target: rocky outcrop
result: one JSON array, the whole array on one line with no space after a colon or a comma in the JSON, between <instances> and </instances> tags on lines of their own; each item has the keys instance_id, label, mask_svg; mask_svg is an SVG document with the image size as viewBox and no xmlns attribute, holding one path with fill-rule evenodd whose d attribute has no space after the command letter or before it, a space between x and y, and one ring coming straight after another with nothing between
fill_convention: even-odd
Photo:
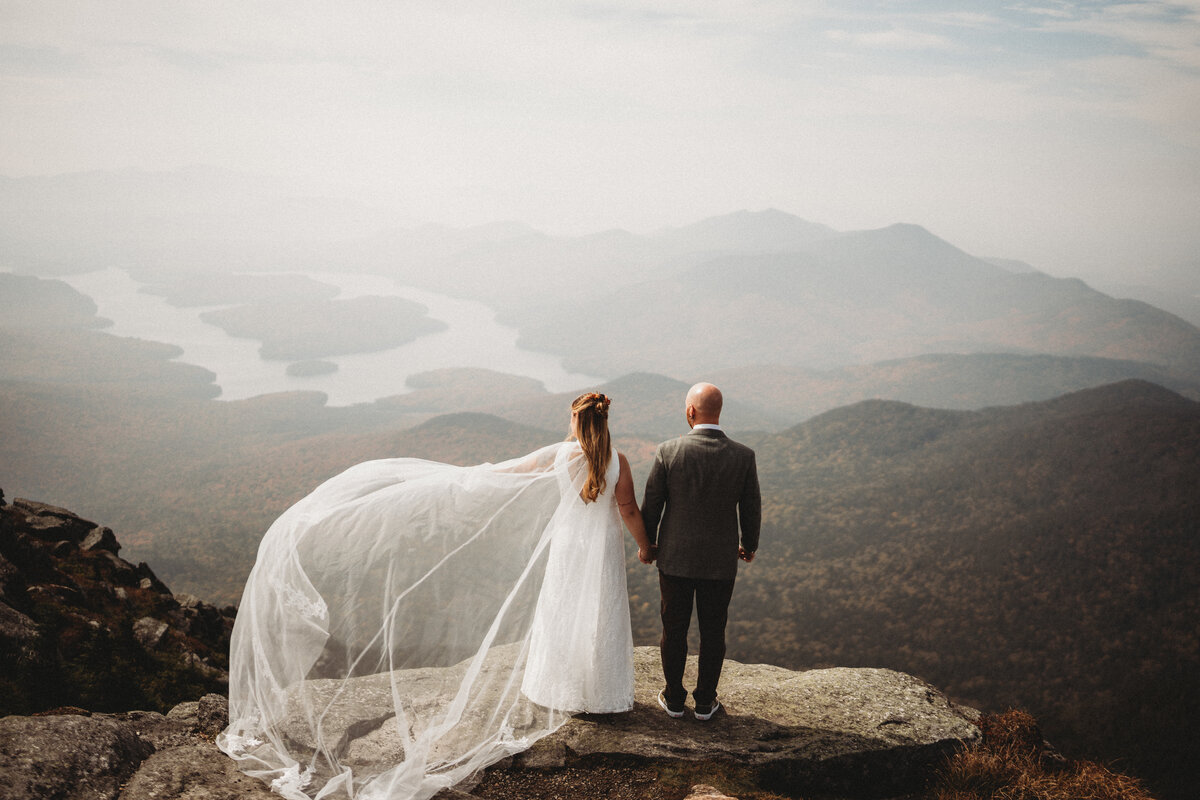
<instances>
[{"instance_id":1,"label":"rocky outcrop","mask_svg":"<svg viewBox=\"0 0 1200 800\"><path fill-rule=\"evenodd\" d=\"M76 708L70 713L24 717L12 716L0 718L0 762L3 766L3 778L0 782L0 800L140 800L182 798L214 800L274 797L265 785L236 771L235 765L211 744L215 734L227 725L227 702L223 696L214 694L176 707L166 715L141 711L116 714L93 714Z\"/></svg>"},{"instance_id":2,"label":"rocky outcrop","mask_svg":"<svg viewBox=\"0 0 1200 800\"><path fill-rule=\"evenodd\" d=\"M0 799L9 800L49 797L115 797L120 786L153 751L153 747L138 737L132 726L112 717L64 715L43 717L7 717L0 719L0 759L4 764L4 788L0 788Z\"/></svg>"},{"instance_id":3,"label":"rocky outcrop","mask_svg":"<svg viewBox=\"0 0 1200 800\"><path fill-rule=\"evenodd\" d=\"M657 697L662 681L657 647L635 648L635 709L625 714L576 716L555 733L482 777L479 791L487 794L488 782L505 769L552 771L618 763L637 768L657 768L718 763L727 764L755 786L787 794L890 797L918 790L952 752L980 738L976 711L955 705L933 687L912 676L885 669L822 669L797 672L773 666L726 662L721 687L723 710L711 721L669 718L658 706ZM339 681L313 680L293 691L329 710L322 716L324 744L348 764L369 763L395 756L397 737L391 727L392 677L413 708L458 684L452 674L458 667L414 669L397 676L385 673ZM297 712L296 724L281 723L282 735L302 745L314 746L307 721ZM689 681L695 683L695 658L688 665ZM363 718L363 708L379 708L377 716Z\"/></svg>"},{"instance_id":4,"label":"rocky outcrop","mask_svg":"<svg viewBox=\"0 0 1200 800\"><path fill-rule=\"evenodd\" d=\"M199 700L175 704L169 712L98 713L65 707L42 715L0 717L0 800L136 800L272 798L268 786L239 772L212 740L229 723L226 697L203 688L222 685L233 609L219 610L188 595L172 595L145 565L123 562L113 533L62 509L20 499L7 507L0 493L0 713L67 705L99 708L129 702L128 687L156 687L158 701L192 688ZM444 792L442 800L550 796L569 785L565 796L716 798L770 792L785 796L891 797L919 790L948 754L979 739L976 711L954 705L936 689L909 675L883 669L827 669L800 671L727 661L720 691L724 709L709 721L667 718L656 702L661 676L656 648L635 649L635 709L620 715L579 715L528 750L491 767L466 784ZM391 675L353 678L349 686L314 679L293 689L299 693L380 700L332 706L323 721L322 737L349 762L373 760L396 745L390 735ZM415 669L399 678L414 703L431 702L457 667ZM680 790L662 794L660 775L688 776ZM369 720L351 715L352 708L380 708ZM302 725L289 738L302 745ZM687 668L694 683L695 660Z\"/></svg>"},{"instance_id":5,"label":"rocky outcrop","mask_svg":"<svg viewBox=\"0 0 1200 800\"><path fill-rule=\"evenodd\" d=\"M636 706L627 714L578 716L525 752L491 767L466 785L442 793L443 800L515 796L502 790L517 778L524 785L553 785L559 774L595 774L611 785L614 775L652 776L657 772L719 776L689 789L692 798L737 796L737 787L721 786L719 775L737 774L739 784L787 796L884 798L919 790L952 751L975 742L980 735L973 710L956 706L939 692L912 676L880 669L827 669L796 672L767 665L745 665L727 660L721 688L725 710L708 722L667 718L654 700L661 681L655 648L636 649ZM264 783L243 775L212 741L228 722L226 698L216 694L176 706L167 715L146 712L0 718L0 763L5 764L0 800L81 799L112 800L231 800L275 797ZM354 731L345 736L348 749L371 738L371 731Z\"/></svg>"},{"instance_id":6,"label":"rocky outcrop","mask_svg":"<svg viewBox=\"0 0 1200 800\"><path fill-rule=\"evenodd\" d=\"M525 765L552 768L590 760L616 758L627 762L720 761L738 765L758 785L778 792L888 797L919 789L935 768L953 751L980 738L976 710L955 705L940 692L913 676L885 669L843 668L794 671L768 665L748 665L726 660L721 682L722 713L705 723L686 715L681 719L669 719L656 704L661 677L657 648L642 647L635 650L636 708L626 715L581 715L514 760ZM694 682L695 659L689 661L689 681Z\"/></svg>"},{"instance_id":7,"label":"rocky outcrop","mask_svg":"<svg viewBox=\"0 0 1200 800\"><path fill-rule=\"evenodd\" d=\"M165 709L184 698L224 689L234 608L218 609L187 595L174 596L145 563L132 564L119 557L120 545L111 529L97 525L67 510L38 502L18 499L0 506L0 713L29 713L66 705L113 711L139 707Z\"/></svg>"}]
</instances>

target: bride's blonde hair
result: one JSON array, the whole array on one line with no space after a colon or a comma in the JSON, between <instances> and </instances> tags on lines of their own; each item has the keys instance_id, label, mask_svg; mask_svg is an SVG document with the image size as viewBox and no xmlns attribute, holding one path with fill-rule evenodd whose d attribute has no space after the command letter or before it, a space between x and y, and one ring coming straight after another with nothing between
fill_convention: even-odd
<instances>
[{"instance_id":1,"label":"bride's blonde hair","mask_svg":"<svg viewBox=\"0 0 1200 800\"><path fill-rule=\"evenodd\" d=\"M589 465L589 473L581 493L582 500L593 503L606 488L605 474L611 460L611 440L607 422L610 399L602 393L590 392L581 395L574 400L571 407L576 419L575 432Z\"/></svg>"}]
</instances>

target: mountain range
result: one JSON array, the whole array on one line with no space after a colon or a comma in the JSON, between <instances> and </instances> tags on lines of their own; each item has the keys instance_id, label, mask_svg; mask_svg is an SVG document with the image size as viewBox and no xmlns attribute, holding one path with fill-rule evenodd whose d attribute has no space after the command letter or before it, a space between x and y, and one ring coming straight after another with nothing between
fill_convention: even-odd
<instances>
[{"instance_id":1,"label":"mountain range","mask_svg":"<svg viewBox=\"0 0 1200 800\"><path fill-rule=\"evenodd\" d=\"M1022 706L1036 713L1050 739L1073 756L1122 760L1120 768L1168 788L1187 781L1187 755L1196 742L1190 722L1200 702L1200 658L1194 623L1200 605L1200 404L1145 381L1125 381L1045 401L971 411L923 408L893 401L869 400L833 410L776 433L733 433L756 449L765 501L761 556L740 577L729 627L730 657L798 669L830 665L894 667L946 687L952 697L991 710ZM236 403L130 394L114 389L17 388L2 385L0 403L25 421L23 431L6 426L0 439L0 483L10 495L49 491L54 503L67 496L108 515L129 550L179 588L220 603L236 601L262 532L279 512L329 475L364 459L405 455L463 463L501 460L562 437L561 433L478 413L447 414L398 431L378 409L333 421L318 397L280 396ZM630 607L638 644L657 640L657 591L653 571L637 564L629 552ZM653 454L655 438L619 435L616 444L629 458L640 486ZM662 386L664 408L680 401L673 382L637 379ZM308 432L314 418L330 426L321 434Z\"/></svg>"},{"instance_id":2,"label":"mountain range","mask_svg":"<svg viewBox=\"0 0 1200 800\"><path fill-rule=\"evenodd\" d=\"M1183 797L1196 738L1189 726L1198 709L1200 542L1200 329L1170 311L1000 259L978 259L915 224L844 233L778 211L740 212L650 234L610 231L576 237L550 236L519 224L400 227L363 209L314 201L275 203L287 190L196 169L166 176L138 172L0 180L0 241L13 274L0 273L0 484L10 496L36 497L114 526L131 557L148 562L174 587L222 604L237 601L261 535L274 517L328 476L364 459L405 455L462 463L501 460L565 436L571 396L501 371L451 368L419 374L397 395L354 407L329 408L322 393L296 392L223 403L208 369L175 361L177 347L108 335L90 299L45 276L119 265L177 305L201 297L266 304L249 314L271 317L271 279L228 281L233 272L372 271L421 288L482 300L520 330L523 345L562 356L568 366L603 378L597 387L613 396L612 429L640 484L658 441L684 432L682 400L690 382L711 378L727 390L723 423L757 451L766 501L762 556L742 574L731 620L731 657L787 666L887 666L917 674L980 706L1023 705L1036 712L1052 741L1083 756L1127 759L1130 770ZM639 644L656 639L654 573L630 562L631 611ZM295 290L327 297L318 280Z\"/></svg>"},{"instance_id":3,"label":"mountain range","mask_svg":"<svg viewBox=\"0 0 1200 800\"><path fill-rule=\"evenodd\" d=\"M1200 364L1200 330L1175 316L1138 301L1115 300L1076 280L1055 279L1040 273L1013 273L967 254L917 226L899 225L879 230L834 235L785 253L725 255L664 277L615 288L602 297L534 309L509 317L520 326L523 346L562 354L568 366L591 374L610 375L634 369L680 377L711 370L752 365L783 365L825 369L933 353L1006 353L1096 357L1150 362L1194 376Z\"/></svg>"}]
</instances>

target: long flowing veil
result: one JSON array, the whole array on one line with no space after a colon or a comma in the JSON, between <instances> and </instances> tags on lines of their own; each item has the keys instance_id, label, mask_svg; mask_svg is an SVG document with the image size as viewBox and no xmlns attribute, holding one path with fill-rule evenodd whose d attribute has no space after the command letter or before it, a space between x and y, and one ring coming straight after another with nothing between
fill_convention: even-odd
<instances>
[{"instance_id":1,"label":"long flowing veil","mask_svg":"<svg viewBox=\"0 0 1200 800\"><path fill-rule=\"evenodd\" d=\"M230 724L217 743L247 773L270 782L273 789L288 798L425 798L553 731L567 719L566 713L534 704L520 690L550 537L563 515L579 513L586 463L578 444L565 441L503 463L461 467L409 458L364 462L327 481L288 510L267 530L243 595L231 643Z\"/></svg>"}]
</instances>

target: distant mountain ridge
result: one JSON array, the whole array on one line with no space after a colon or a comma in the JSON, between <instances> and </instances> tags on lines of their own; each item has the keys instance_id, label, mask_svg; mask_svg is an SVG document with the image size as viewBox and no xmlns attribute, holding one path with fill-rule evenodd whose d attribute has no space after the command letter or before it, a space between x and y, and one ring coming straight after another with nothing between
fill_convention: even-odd
<instances>
[{"instance_id":1,"label":"distant mountain ridge","mask_svg":"<svg viewBox=\"0 0 1200 800\"><path fill-rule=\"evenodd\" d=\"M1156 383L1195 400L1200 400L1200 379L1185 377L1166 367L1136 361L1037 354L988 353L962 354L934 353L906 358L824 370L778 365L747 366L713 371L707 375L732 397L750 398L755 405L792 421L806 419L833 408L875 398L891 399L926 407L963 410L1047 400L1068 393L1134 378Z\"/></svg>"},{"instance_id":2,"label":"distant mountain ridge","mask_svg":"<svg viewBox=\"0 0 1200 800\"><path fill-rule=\"evenodd\" d=\"M744 210L705 219L689 225L661 230L651 235L653 239L672 243L676 248L712 252L758 252L789 251L821 239L836 236L838 232L827 226L805 220L777 209L772 208L757 212Z\"/></svg>"},{"instance_id":3,"label":"distant mountain ridge","mask_svg":"<svg viewBox=\"0 0 1200 800\"><path fill-rule=\"evenodd\" d=\"M1115 300L1075 280L1053 278L1010 261L978 259L915 224L897 224L874 230L841 232L776 209L739 211L644 235L616 230L581 236L551 236L514 221L457 229L439 225L403 226L349 202L301 197L289 183L199 167L166 173L132 171L0 180L0 236L17 271L77 271L115 262L129 265L147 282L181 270L217 276L233 271L326 270L371 271L423 288L484 301L520 329L523 346L561 355L580 371L609 378L634 372L655 373L686 381L706 372L760 365L829 370L930 354L1003 353L1113 359L1165 366L1184 378L1200 378L1200 328L1143 303ZM1194 302L1170 304L1190 316ZM289 236L288 223L303 229Z\"/></svg>"},{"instance_id":4,"label":"distant mountain ridge","mask_svg":"<svg viewBox=\"0 0 1200 800\"><path fill-rule=\"evenodd\" d=\"M1011 353L1098 357L1155 363L1195 377L1200 369L1200 329L1146 304L1112 299L1073 279L1059 280L1039 273L1015 274L969 255L914 225L897 225L879 230L842 234L813 242L792 253L723 256L666 277L627 286L605 296L529 314L520 319L523 345L562 354L570 367L602 376L633 368L674 376L755 364L827 368L936 353ZM588 341L581 332L598 329L608 320L623 320L601 341Z\"/></svg>"}]
</instances>

